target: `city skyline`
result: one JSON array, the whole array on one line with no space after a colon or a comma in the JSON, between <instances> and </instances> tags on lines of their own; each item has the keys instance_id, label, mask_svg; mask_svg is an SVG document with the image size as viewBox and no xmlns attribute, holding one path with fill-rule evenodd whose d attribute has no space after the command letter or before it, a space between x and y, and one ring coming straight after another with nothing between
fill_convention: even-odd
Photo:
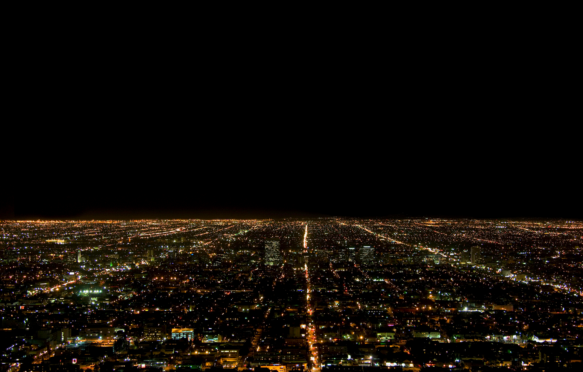
<instances>
[{"instance_id":1,"label":"city skyline","mask_svg":"<svg viewBox=\"0 0 583 372\"><path fill-rule=\"evenodd\" d=\"M131 36L117 35L125 47L118 50L103 37L114 24L106 17L95 28L98 38L59 37L47 38L53 27L47 27L7 56L8 61L6 97L7 125L3 126L0 208L0 372L583 372L583 202L581 140L576 133L576 43L566 45L573 30L556 26L524 9L518 16L541 27L517 27L502 38L471 37L465 28L454 29L463 37L436 38L436 27L402 48L409 34L420 34L417 21L403 27L384 26L387 42L370 49L354 48L353 31L330 59L336 29L328 28L325 38L314 32L319 48L301 46L298 54L285 37L257 48L257 38L241 39L239 29L206 54L205 43L225 27L194 28L194 41L170 53L155 49L159 39L171 46L172 38L151 37L141 60L131 60L144 28L134 28ZM507 30L498 17L491 17L481 33L491 35ZM30 28L24 23L8 30L8 44ZM133 11L132 16L158 27L158 20ZM306 27L301 20L291 28L296 35ZM356 39L360 47L370 37Z\"/></svg>"}]
</instances>

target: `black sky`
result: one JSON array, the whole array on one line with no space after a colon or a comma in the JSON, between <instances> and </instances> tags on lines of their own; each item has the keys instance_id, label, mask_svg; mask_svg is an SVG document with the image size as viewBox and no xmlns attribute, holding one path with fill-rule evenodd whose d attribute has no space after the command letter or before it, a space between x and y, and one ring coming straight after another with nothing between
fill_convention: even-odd
<instances>
[{"instance_id":1,"label":"black sky","mask_svg":"<svg viewBox=\"0 0 583 372\"><path fill-rule=\"evenodd\" d=\"M254 66L255 75L244 69L231 70L225 61L220 76L182 68L164 70L167 75L127 65L122 71L113 65L109 75L104 69L63 71L71 80L45 69L37 72L18 94L13 94L15 121L3 135L2 218L210 218L348 216L423 216L501 218L583 218L580 140L576 130L578 101L568 91L568 69L547 71L548 65L535 66L506 59L504 63L492 58L480 66L469 60L463 65L444 62L428 66L423 58L405 69L391 69L381 63L374 65L314 66L303 64L305 72Z\"/></svg>"},{"instance_id":2,"label":"black sky","mask_svg":"<svg viewBox=\"0 0 583 372\"><path fill-rule=\"evenodd\" d=\"M5 193L4 216L19 218L270 218L332 216L399 217L556 218L582 219L578 160L566 149L546 145L555 135L548 130L544 135L528 135L528 128L498 129L487 126L450 126L439 124L424 127L412 123L383 127L353 123L347 126L296 122L288 124L256 127L244 125L238 128L219 125L203 132L200 128L163 125L145 134L137 127L135 132L116 132L115 126L104 127L88 141L83 135L69 137L60 146L41 144L36 150L40 155L17 177L10 177L11 192Z\"/></svg>"}]
</instances>

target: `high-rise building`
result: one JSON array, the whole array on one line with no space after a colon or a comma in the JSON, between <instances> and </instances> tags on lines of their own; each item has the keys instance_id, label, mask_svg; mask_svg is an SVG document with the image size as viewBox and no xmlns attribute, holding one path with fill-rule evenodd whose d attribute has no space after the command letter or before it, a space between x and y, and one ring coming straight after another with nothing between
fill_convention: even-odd
<instances>
[{"instance_id":1,"label":"high-rise building","mask_svg":"<svg viewBox=\"0 0 583 372\"><path fill-rule=\"evenodd\" d=\"M348 261L353 263L356 262L356 258L357 254L356 248L352 247L349 247L348 250Z\"/></svg>"},{"instance_id":2,"label":"high-rise building","mask_svg":"<svg viewBox=\"0 0 583 372\"><path fill-rule=\"evenodd\" d=\"M359 253L360 263L363 265L373 265L375 260L375 247L365 246L360 248Z\"/></svg>"},{"instance_id":3,"label":"high-rise building","mask_svg":"<svg viewBox=\"0 0 583 372\"><path fill-rule=\"evenodd\" d=\"M61 333L57 333L57 339L62 343L67 343L68 339L71 338L71 329L69 328L62 328L60 332Z\"/></svg>"},{"instance_id":4,"label":"high-rise building","mask_svg":"<svg viewBox=\"0 0 583 372\"><path fill-rule=\"evenodd\" d=\"M477 264L481 263L481 247L477 246L475 246L471 248L471 260L472 264Z\"/></svg>"},{"instance_id":5,"label":"high-rise building","mask_svg":"<svg viewBox=\"0 0 583 372\"><path fill-rule=\"evenodd\" d=\"M283 264L283 259L280 250L280 243L279 239L269 239L265 241L265 252L264 261L265 265L274 266L278 266Z\"/></svg>"},{"instance_id":6,"label":"high-rise building","mask_svg":"<svg viewBox=\"0 0 583 372\"><path fill-rule=\"evenodd\" d=\"M471 253L468 249L464 249L461 253L460 257L460 261L463 263L466 263L471 262Z\"/></svg>"},{"instance_id":7,"label":"high-rise building","mask_svg":"<svg viewBox=\"0 0 583 372\"><path fill-rule=\"evenodd\" d=\"M341 247L337 252L335 262L340 263L346 263L348 260L348 249L345 247Z\"/></svg>"},{"instance_id":8,"label":"high-rise building","mask_svg":"<svg viewBox=\"0 0 583 372\"><path fill-rule=\"evenodd\" d=\"M84 262L81 260L83 260L81 251L79 250L77 254L77 262L79 263Z\"/></svg>"}]
</instances>

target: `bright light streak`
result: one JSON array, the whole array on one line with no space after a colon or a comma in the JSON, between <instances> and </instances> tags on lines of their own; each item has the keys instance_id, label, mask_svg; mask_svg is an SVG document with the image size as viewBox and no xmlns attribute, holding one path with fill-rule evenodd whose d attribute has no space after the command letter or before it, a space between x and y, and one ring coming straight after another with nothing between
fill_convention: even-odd
<instances>
[{"instance_id":1,"label":"bright light streak","mask_svg":"<svg viewBox=\"0 0 583 372\"><path fill-rule=\"evenodd\" d=\"M307 248L307 244L308 230L308 224L306 224L304 238L303 242L304 252Z\"/></svg>"},{"instance_id":2,"label":"bright light streak","mask_svg":"<svg viewBox=\"0 0 583 372\"><path fill-rule=\"evenodd\" d=\"M363 227L364 226L356 225L355 226L360 228L374 235L380 236L381 237L394 243L410 246L411 245L394 239L390 237L380 234Z\"/></svg>"}]
</instances>

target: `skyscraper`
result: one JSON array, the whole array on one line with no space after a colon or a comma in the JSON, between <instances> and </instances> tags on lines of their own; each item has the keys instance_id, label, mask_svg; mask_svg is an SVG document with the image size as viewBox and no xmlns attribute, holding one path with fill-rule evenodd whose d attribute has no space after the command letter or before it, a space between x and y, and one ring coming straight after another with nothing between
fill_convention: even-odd
<instances>
[{"instance_id":1,"label":"skyscraper","mask_svg":"<svg viewBox=\"0 0 583 372\"><path fill-rule=\"evenodd\" d=\"M362 265L373 265L375 260L375 247L365 246L361 247L359 251L359 255L360 261Z\"/></svg>"},{"instance_id":2,"label":"skyscraper","mask_svg":"<svg viewBox=\"0 0 583 372\"><path fill-rule=\"evenodd\" d=\"M275 238L273 239L269 239L265 241L265 255L264 259L265 265L273 266L277 266L283 264L283 259L281 255L280 248L280 243L279 239Z\"/></svg>"},{"instance_id":3,"label":"skyscraper","mask_svg":"<svg viewBox=\"0 0 583 372\"><path fill-rule=\"evenodd\" d=\"M464 249L461 253L460 257L460 261L463 263L467 263L471 261L471 253L468 249Z\"/></svg>"},{"instance_id":4,"label":"skyscraper","mask_svg":"<svg viewBox=\"0 0 583 372\"><path fill-rule=\"evenodd\" d=\"M471 260L472 264L477 264L481 263L481 247L477 246L475 246L471 248Z\"/></svg>"},{"instance_id":5,"label":"skyscraper","mask_svg":"<svg viewBox=\"0 0 583 372\"><path fill-rule=\"evenodd\" d=\"M348 248L344 247L342 247L338 249L337 254L335 261L335 262L340 263L346 263L348 260Z\"/></svg>"},{"instance_id":6,"label":"skyscraper","mask_svg":"<svg viewBox=\"0 0 583 372\"><path fill-rule=\"evenodd\" d=\"M357 252L355 247L349 247L348 250L348 261L353 263L356 262L356 258Z\"/></svg>"}]
</instances>

